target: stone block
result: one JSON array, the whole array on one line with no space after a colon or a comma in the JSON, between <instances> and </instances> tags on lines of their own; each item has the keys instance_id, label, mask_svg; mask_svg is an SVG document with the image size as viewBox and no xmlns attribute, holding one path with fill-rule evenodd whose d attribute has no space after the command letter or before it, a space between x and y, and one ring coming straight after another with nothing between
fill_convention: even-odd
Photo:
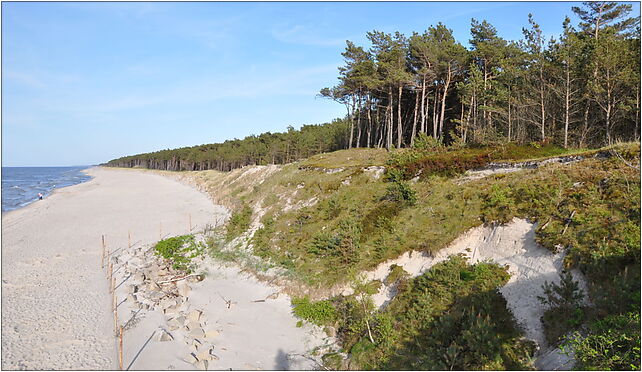
<instances>
[{"instance_id":1,"label":"stone block","mask_svg":"<svg viewBox=\"0 0 642 372\"><path fill-rule=\"evenodd\" d=\"M200 319L202 312L203 311L197 310L192 310L188 315L188 317L187 317L189 321L198 322Z\"/></svg>"}]
</instances>

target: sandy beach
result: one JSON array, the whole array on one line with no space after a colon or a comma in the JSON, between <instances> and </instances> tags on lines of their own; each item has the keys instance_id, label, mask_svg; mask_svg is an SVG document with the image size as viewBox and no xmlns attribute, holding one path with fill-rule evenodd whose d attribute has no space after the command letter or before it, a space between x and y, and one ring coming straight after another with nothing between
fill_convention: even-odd
<instances>
[{"instance_id":1,"label":"sandy beach","mask_svg":"<svg viewBox=\"0 0 642 372\"><path fill-rule=\"evenodd\" d=\"M127 323L128 315L136 310L134 302L126 301L127 270L132 270L129 260L135 262L134 252L148 252L158 238L195 232L221 221L227 212L224 208L213 204L205 194L169 178L146 172L104 168L91 168L86 172L95 178L85 183L57 190L48 198L2 216L2 369L118 369L118 349L109 284L101 264L102 234L114 261L119 263L123 270L116 274L119 324ZM310 326L298 328L290 310L289 298L277 295L263 302L251 302L279 291L231 268L220 267L208 259L201 263L208 273L206 280L191 284L189 295L177 311L199 311L201 324L208 327L211 348L210 369L256 369L314 368L314 362L302 356L295 364L295 357L323 341ZM162 307L152 305L126 327L124 334L124 369L193 369L204 366L185 359L195 347L187 342L182 329L168 330L168 317ZM171 333L171 340L160 340L163 329ZM233 306L228 308L222 298L233 299Z\"/></svg>"}]
</instances>

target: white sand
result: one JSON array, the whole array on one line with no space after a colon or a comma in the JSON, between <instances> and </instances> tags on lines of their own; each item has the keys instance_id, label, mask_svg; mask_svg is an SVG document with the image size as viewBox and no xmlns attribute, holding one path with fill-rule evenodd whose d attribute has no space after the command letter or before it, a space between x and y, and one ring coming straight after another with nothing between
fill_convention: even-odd
<instances>
[{"instance_id":1,"label":"white sand","mask_svg":"<svg viewBox=\"0 0 642 372\"><path fill-rule=\"evenodd\" d=\"M162 222L162 234L179 234L188 232L190 212L193 225L202 226L210 221L216 210L205 195L177 182L155 175L132 171L92 168L86 172L96 178L85 183L57 190L48 198L2 216L2 369L117 369L116 350L107 281L101 270L101 235L105 235L108 248L113 251L128 244L128 231L131 231L133 243L148 243L157 240Z\"/></svg>"},{"instance_id":2,"label":"white sand","mask_svg":"<svg viewBox=\"0 0 642 372\"><path fill-rule=\"evenodd\" d=\"M228 213L224 208L212 204L207 195L167 177L135 170L93 168L86 171L95 178L86 183L58 190L44 200L2 216L2 369L118 369L117 345L108 281L101 267L101 235L105 235L108 248L113 252L112 261L121 260L114 264L117 289L118 325L125 325L136 310L136 301L125 301L131 280L127 274L154 263L153 255L145 253L159 238L189 233L191 216L192 232L202 231L206 225L221 222ZM208 259L200 264L209 273L203 282L189 282L191 289L178 310L188 312L197 309L203 311L200 322L205 331L217 330L219 334L200 341L212 347L215 357L209 363L209 369L313 369L317 364L303 354L327 341L318 328L309 326L296 328L297 320L292 316L289 297L272 295L278 288L262 283L231 268L220 268ZM183 361L192 349L184 341L190 339L183 329L170 330L173 341L159 341L159 329L169 330L162 306L152 303L151 308L141 310L124 331L124 368L139 369L193 369L200 366ZM234 302L230 310L218 294ZM132 248L128 248L130 232Z\"/></svg>"}]
</instances>

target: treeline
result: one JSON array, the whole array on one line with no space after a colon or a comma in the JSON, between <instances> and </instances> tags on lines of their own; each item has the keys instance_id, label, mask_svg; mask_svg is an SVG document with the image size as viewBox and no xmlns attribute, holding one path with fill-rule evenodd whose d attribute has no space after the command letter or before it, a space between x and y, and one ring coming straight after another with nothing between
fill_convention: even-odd
<instances>
[{"instance_id":1,"label":"treeline","mask_svg":"<svg viewBox=\"0 0 642 372\"><path fill-rule=\"evenodd\" d=\"M139 167L165 170L184 171L216 169L222 171L227 171L247 165L283 164L311 156L315 154L343 149L349 145L347 141L349 126L346 120L336 120L330 123L322 125L304 125L299 131L289 126L287 132L279 133L264 133L258 136L252 135L241 139L228 140L222 143L202 145L128 156L112 160L103 165L119 167Z\"/></svg>"},{"instance_id":2,"label":"treeline","mask_svg":"<svg viewBox=\"0 0 642 372\"><path fill-rule=\"evenodd\" d=\"M320 95L346 105L350 122L349 147L399 147L412 145L418 133L426 133L441 142L462 141L466 143L552 141L565 147L599 145L619 140L638 140L640 133L640 38L639 17L630 18L631 5L612 2L586 2L571 9L582 21L575 27L567 16L563 21L563 33L558 37L547 40L531 14L521 40L509 41L498 36L496 29L486 21L471 20L470 51L455 40L451 30L441 23L408 37L398 32L391 34L375 31L366 34L371 46L368 50L349 41L344 52L345 65L339 68L339 85L322 89Z\"/></svg>"},{"instance_id":3,"label":"treeline","mask_svg":"<svg viewBox=\"0 0 642 372\"><path fill-rule=\"evenodd\" d=\"M567 16L563 22L563 33L546 41L539 26L530 14L521 40L509 41L498 36L496 29L486 21L471 20L470 51L455 40L451 30L441 23L408 37L398 32L391 34L375 31L366 34L371 44L369 50L348 41L344 52L345 64L339 68L339 85L321 89L320 95L344 104L347 109L347 118L323 125L305 125L298 131L290 127L286 133L268 133L225 142L129 156L109 161L106 165L171 170L230 170L247 165L286 163L322 152L355 147L398 148L412 145L421 132L441 143L488 144L507 142L552 142L565 147L598 146L620 140L640 140L640 19L629 17L631 5L612 2L585 2L582 7L572 7L582 22L574 27Z\"/></svg>"}]
</instances>

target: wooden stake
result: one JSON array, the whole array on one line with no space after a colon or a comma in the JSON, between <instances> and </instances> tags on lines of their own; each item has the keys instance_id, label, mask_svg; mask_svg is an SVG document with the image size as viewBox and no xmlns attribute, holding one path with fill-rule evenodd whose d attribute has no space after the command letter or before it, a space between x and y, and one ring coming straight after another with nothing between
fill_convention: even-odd
<instances>
[{"instance_id":1,"label":"wooden stake","mask_svg":"<svg viewBox=\"0 0 642 372\"><path fill-rule=\"evenodd\" d=\"M105 250L105 239L103 234L102 236L102 249L101 264L101 268L104 268Z\"/></svg>"},{"instance_id":2,"label":"wooden stake","mask_svg":"<svg viewBox=\"0 0 642 372\"><path fill-rule=\"evenodd\" d=\"M111 283L112 291L111 289L112 293L115 293L115 286L116 278L114 277L112 277L112 285Z\"/></svg>"},{"instance_id":3,"label":"wooden stake","mask_svg":"<svg viewBox=\"0 0 642 372\"><path fill-rule=\"evenodd\" d=\"M116 332L118 332L118 313L115 305L114 308L114 327ZM117 298L114 294L114 305L116 302Z\"/></svg>"},{"instance_id":4,"label":"wooden stake","mask_svg":"<svg viewBox=\"0 0 642 372\"><path fill-rule=\"evenodd\" d=\"M189 232L193 231L192 230L191 214L190 212L189 214Z\"/></svg>"},{"instance_id":5,"label":"wooden stake","mask_svg":"<svg viewBox=\"0 0 642 372\"><path fill-rule=\"evenodd\" d=\"M119 337L119 367L121 371L123 368L123 326L120 326Z\"/></svg>"},{"instance_id":6,"label":"wooden stake","mask_svg":"<svg viewBox=\"0 0 642 372\"><path fill-rule=\"evenodd\" d=\"M131 233L132 232L128 231L128 248L131 248Z\"/></svg>"},{"instance_id":7,"label":"wooden stake","mask_svg":"<svg viewBox=\"0 0 642 372\"><path fill-rule=\"evenodd\" d=\"M113 272L113 265L110 261L109 268L109 279L110 283L112 282ZM111 290L110 291L111 293Z\"/></svg>"}]
</instances>

